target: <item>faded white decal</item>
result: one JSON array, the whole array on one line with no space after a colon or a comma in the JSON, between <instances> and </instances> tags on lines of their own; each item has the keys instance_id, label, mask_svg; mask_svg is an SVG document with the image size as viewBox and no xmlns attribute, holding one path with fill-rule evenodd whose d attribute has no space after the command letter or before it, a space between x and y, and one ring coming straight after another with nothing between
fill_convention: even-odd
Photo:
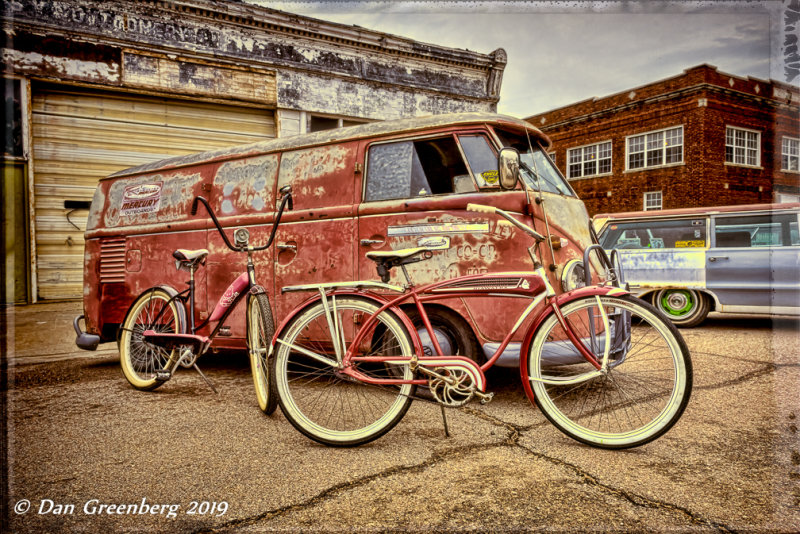
<instances>
[{"instance_id":1,"label":"faded white decal","mask_svg":"<svg viewBox=\"0 0 800 534\"><path fill-rule=\"evenodd\" d=\"M120 210L120 216L133 216L141 214L157 212L159 208L163 182L159 182L129 186L125 188L122 199Z\"/></svg>"}]
</instances>

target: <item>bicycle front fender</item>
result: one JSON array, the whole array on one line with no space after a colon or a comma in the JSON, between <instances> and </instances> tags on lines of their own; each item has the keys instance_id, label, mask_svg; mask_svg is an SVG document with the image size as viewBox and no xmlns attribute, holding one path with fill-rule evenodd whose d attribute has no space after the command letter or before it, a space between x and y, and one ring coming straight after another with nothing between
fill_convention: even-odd
<instances>
[{"instance_id":1,"label":"bicycle front fender","mask_svg":"<svg viewBox=\"0 0 800 534\"><path fill-rule=\"evenodd\" d=\"M293 310L282 320L273 337L270 348L270 356L275 349L278 337L293 320L309 307L322 300L321 295L315 295L302 303ZM422 357L423 353L422 345L418 335L416 329L405 313L400 310L398 306L391 306L386 309L395 314L402 323L408 332L413 344L415 354ZM348 296L363 298L373 301L377 306L382 307L386 305L389 301L380 295L369 291L336 291L334 295L347 297Z\"/></svg>"},{"instance_id":2,"label":"bicycle front fender","mask_svg":"<svg viewBox=\"0 0 800 534\"><path fill-rule=\"evenodd\" d=\"M520 349L519 365L520 375L524 390L531 403L535 405L535 397L529 379L528 356L533 339L541 324L550 316L555 313L552 306L549 304L543 312L531 326L528 330L525 336ZM619 288L600 286L589 286L576 289L567 293L556 296L555 300L559 308L564 306L577 299L588 296L603 296L607 295L620 296L629 294L629 292Z\"/></svg>"}]
</instances>

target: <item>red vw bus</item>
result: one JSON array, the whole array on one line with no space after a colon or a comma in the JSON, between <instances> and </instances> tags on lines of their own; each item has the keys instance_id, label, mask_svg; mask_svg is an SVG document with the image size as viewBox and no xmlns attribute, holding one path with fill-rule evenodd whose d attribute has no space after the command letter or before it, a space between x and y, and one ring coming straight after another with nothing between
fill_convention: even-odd
<instances>
[{"instance_id":1,"label":"red vw bus","mask_svg":"<svg viewBox=\"0 0 800 534\"><path fill-rule=\"evenodd\" d=\"M159 161L118 172L100 181L87 222L84 279L85 334L77 325L79 346L89 349L116 339L117 331L134 299L149 287L166 284L182 290L185 276L173 267L172 252L177 249L209 249L207 265L197 273L196 317L201 321L244 265L244 258L228 250L205 213L189 214L195 196L207 197L225 229L248 228L253 244L265 242L275 216L277 191L288 183L294 191L294 210L285 214L272 249L257 253L259 281L267 290L278 321L304 297L294 293L280 294L282 285L376 278L374 262L364 259L366 251L408 248L430 239L446 245L433 259L409 268L414 280L421 284L465 274L495 271L530 270L529 239L509 224L466 210L467 203L490 204L514 213L551 237L551 253L545 254L552 283L566 291L577 284L585 250L591 243L590 220L584 205L546 155L549 139L531 124L511 117L482 113L466 113L380 122L286 138ZM519 312L508 301L475 303L454 299L429 311L444 350L478 360L499 341ZM528 190L503 191L498 184L497 154L506 145L519 149ZM215 347L244 348L245 312L239 312L215 340ZM503 359L515 367L518 343Z\"/></svg>"}]
</instances>

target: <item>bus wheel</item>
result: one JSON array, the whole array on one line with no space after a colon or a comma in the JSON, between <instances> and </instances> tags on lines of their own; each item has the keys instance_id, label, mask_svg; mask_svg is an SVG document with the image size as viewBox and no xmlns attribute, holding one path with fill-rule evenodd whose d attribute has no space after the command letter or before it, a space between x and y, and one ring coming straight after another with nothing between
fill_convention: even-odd
<instances>
[{"instance_id":1,"label":"bus wheel","mask_svg":"<svg viewBox=\"0 0 800 534\"><path fill-rule=\"evenodd\" d=\"M445 308L427 306L426 311L430 322L444 355L453 355L464 356L480 364L485 362L484 354L467 323L456 313ZM434 355L435 351L428 333L423 324L418 312L414 309L404 309L416 328L420 338L425 355Z\"/></svg>"},{"instance_id":2,"label":"bus wheel","mask_svg":"<svg viewBox=\"0 0 800 534\"><path fill-rule=\"evenodd\" d=\"M698 291L687 289L665 289L656 293L653 299L654 306L666 316L675 326L687 328L695 326L704 321L708 314L710 306L708 297Z\"/></svg>"}]
</instances>

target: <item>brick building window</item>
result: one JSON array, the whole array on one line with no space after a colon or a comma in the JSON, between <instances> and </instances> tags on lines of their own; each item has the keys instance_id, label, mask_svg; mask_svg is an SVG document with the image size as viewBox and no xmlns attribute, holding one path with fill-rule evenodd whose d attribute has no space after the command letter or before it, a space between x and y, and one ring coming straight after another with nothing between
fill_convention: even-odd
<instances>
[{"instance_id":1,"label":"brick building window","mask_svg":"<svg viewBox=\"0 0 800 534\"><path fill-rule=\"evenodd\" d=\"M786 137L782 137L782 157L781 170L788 171L796 171L800 170L800 139Z\"/></svg>"},{"instance_id":2,"label":"brick building window","mask_svg":"<svg viewBox=\"0 0 800 534\"><path fill-rule=\"evenodd\" d=\"M627 169L631 170L683 163L683 126L627 137Z\"/></svg>"},{"instance_id":3,"label":"brick building window","mask_svg":"<svg viewBox=\"0 0 800 534\"><path fill-rule=\"evenodd\" d=\"M605 142L567 150L568 170L568 178L578 178L606 174L611 173L611 149L612 145L611 141Z\"/></svg>"},{"instance_id":4,"label":"brick building window","mask_svg":"<svg viewBox=\"0 0 800 534\"><path fill-rule=\"evenodd\" d=\"M657 210L662 210L662 191L655 191L653 192L645 192L644 197L644 211Z\"/></svg>"},{"instance_id":5,"label":"brick building window","mask_svg":"<svg viewBox=\"0 0 800 534\"><path fill-rule=\"evenodd\" d=\"M738 165L756 166L760 166L760 132L732 127L726 127L725 158L726 163Z\"/></svg>"}]
</instances>

